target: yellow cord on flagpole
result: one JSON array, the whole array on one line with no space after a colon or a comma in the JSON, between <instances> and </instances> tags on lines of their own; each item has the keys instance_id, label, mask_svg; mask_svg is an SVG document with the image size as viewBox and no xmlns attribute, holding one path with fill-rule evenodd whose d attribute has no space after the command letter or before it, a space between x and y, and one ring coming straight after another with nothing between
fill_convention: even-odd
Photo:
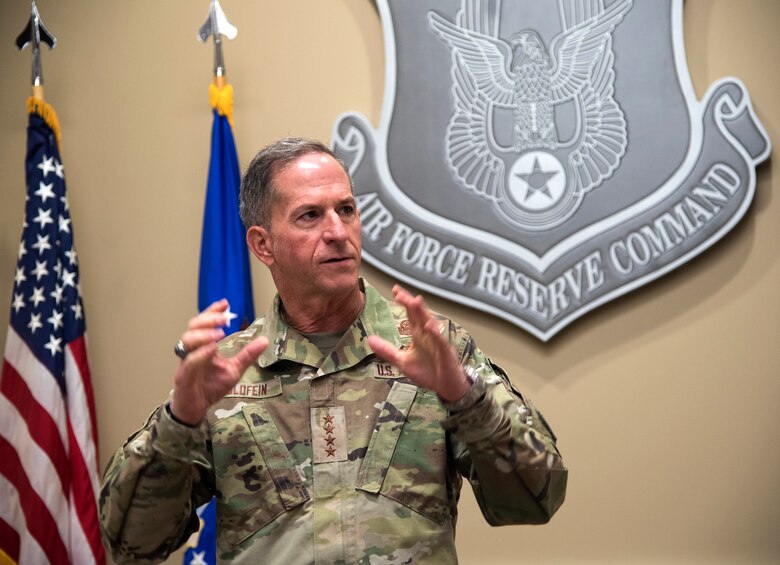
<instances>
[{"instance_id":1,"label":"yellow cord on flagpole","mask_svg":"<svg viewBox=\"0 0 780 565\"><path fill-rule=\"evenodd\" d=\"M27 110L29 114L36 114L40 116L52 130L55 134L58 146L61 145L61 135L59 123L56 113L53 107L44 101L42 96L42 92L38 93L34 92L32 96L27 99Z\"/></svg>"},{"instance_id":2,"label":"yellow cord on flagpole","mask_svg":"<svg viewBox=\"0 0 780 565\"><path fill-rule=\"evenodd\" d=\"M222 116L226 116L231 127L234 128L233 117L233 87L225 79L223 75L219 77L214 77L214 81L209 87L209 97L211 106Z\"/></svg>"}]
</instances>

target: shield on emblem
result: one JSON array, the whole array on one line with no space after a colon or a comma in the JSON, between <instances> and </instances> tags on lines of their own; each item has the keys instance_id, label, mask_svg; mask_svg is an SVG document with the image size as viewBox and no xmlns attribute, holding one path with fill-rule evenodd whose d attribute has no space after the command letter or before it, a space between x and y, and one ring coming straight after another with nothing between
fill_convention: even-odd
<instances>
[{"instance_id":1,"label":"shield on emblem","mask_svg":"<svg viewBox=\"0 0 780 565\"><path fill-rule=\"evenodd\" d=\"M351 167L363 224L364 257L372 264L407 283L499 316L546 340L582 314L677 267L719 240L744 215L755 189L755 167L770 154L770 141L754 114L745 86L736 79L721 79L698 101L690 82L682 39L682 0L639 2L632 0L561 0L554 2L479 0L378 1L385 37L386 91L380 126L375 130L363 116L347 113L338 118L333 133L334 151Z\"/></svg>"}]
</instances>

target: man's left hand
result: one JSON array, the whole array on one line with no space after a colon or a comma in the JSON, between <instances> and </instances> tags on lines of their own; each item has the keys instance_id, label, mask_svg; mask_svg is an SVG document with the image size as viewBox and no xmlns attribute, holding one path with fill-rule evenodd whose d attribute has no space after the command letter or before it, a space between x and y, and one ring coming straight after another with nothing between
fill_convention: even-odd
<instances>
[{"instance_id":1,"label":"man's left hand","mask_svg":"<svg viewBox=\"0 0 780 565\"><path fill-rule=\"evenodd\" d=\"M414 296L397 284L393 289L394 301L406 308L412 332L413 346L403 350L396 348L389 342L377 336L368 336L368 343L377 356L394 365L416 385L435 391L444 402L457 402L470 390L471 383L464 373L453 347L442 333L440 322L433 317L421 296Z\"/></svg>"}]
</instances>

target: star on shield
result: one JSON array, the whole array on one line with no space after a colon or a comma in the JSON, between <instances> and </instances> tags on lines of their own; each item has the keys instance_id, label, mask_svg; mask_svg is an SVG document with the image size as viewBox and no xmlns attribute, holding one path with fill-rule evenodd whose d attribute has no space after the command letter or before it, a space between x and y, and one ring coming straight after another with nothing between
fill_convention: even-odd
<instances>
[{"instance_id":1,"label":"star on shield","mask_svg":"<svg viewBox=\"0 0 780 565\"><path fill-rule=\"evenodd\" d=\"M537 155L534 159L532 171L528 173L515 173L515 175L523 180L527 185L527 192L524 200L526 201L539 191L551 200L554 199L549 187L550 179L558 175L560 171L543 171Z\"/></svg>"},{"instance_id":2,"label":"star on shield","mask_svg":"<svg viewBox=\"0 0 780 565\"><path fill-rule=\"evenodd\" d=\"M563 166L555 156L543 151L531 151L522 155L512 166L508 180L509 194L514 201L523 208L534 212L545 210L559 202L566 188L566 176Z\"/></svg>"}]
</instances>

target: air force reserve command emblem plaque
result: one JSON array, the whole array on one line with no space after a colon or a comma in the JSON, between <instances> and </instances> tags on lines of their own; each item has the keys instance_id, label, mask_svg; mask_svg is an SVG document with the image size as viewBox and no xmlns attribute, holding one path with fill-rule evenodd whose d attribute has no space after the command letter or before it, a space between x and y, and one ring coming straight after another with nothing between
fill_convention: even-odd
<instances>
[{"instance_id":1,"label":"air force reserve command emblem plaque","mask_svg":"<svg viewBox=\"0 0 780 565\"><path fill-rule=\"evenodd\" d=\"M378 130L360 115L344 113L334 125L333 147L353 172L363 225L363 248L366 261L407 283L511 321L545 341L587 311L636 288L687 262L724 236L744 216L754 194L756 165L768 157L771 143L755 115L745 86L734 78L719 79L698 101L691 85L683 44L683 0L429 0L399 1L377 0L385 36L386 92Z\"/></svg>"}]
</instances>

